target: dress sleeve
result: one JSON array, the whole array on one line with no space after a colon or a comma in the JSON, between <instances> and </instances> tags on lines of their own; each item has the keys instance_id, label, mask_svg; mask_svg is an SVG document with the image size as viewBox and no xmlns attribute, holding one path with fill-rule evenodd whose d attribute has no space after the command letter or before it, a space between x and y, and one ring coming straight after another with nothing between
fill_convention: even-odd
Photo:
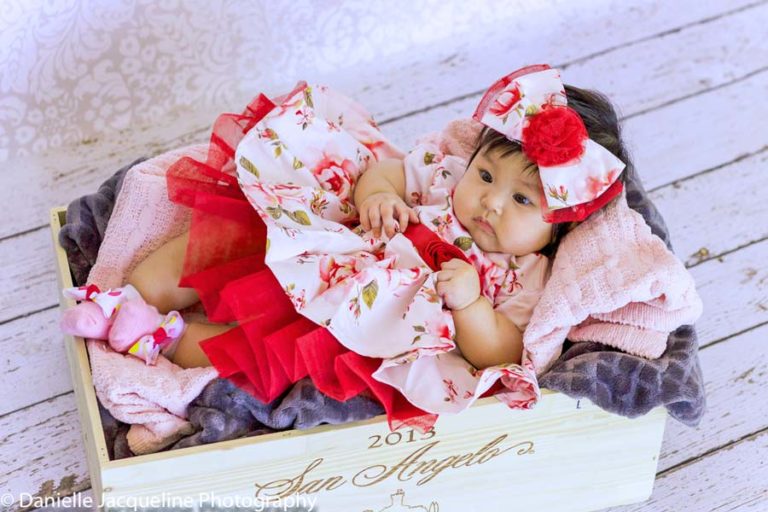
<instances>
[{"instance_id":1,"label":"dress sleeve","mask_svg":"<svg viewBox=\"0 0 768 512\"><path fill-rule=\"evenodd\" d=\"M462 158L450 155L446 155L440 151L437 139L433 137L425 137L404 157L405 187L405 201L411 207L427 205L445 205L447 197L451 195L453 190L465 171L465 162Z\"/></svg>"},{"instance_id":2,"label":"dress sleeve","mask_svg":"<svg viewBox=\"0 0 768 512\"><path fill-rule=\"evenodd\" d=\"M494 310L506 315L523 333L526 329L532 315L533 310L537 304L542 294L550 272L550 260L543 255L531 254L518 259L521 271L517 277L521 287L514 293L509 295L497 297L497 302L494 306Z\"/></svg>"},{"instance_id":3,"label":"dress sleeve","mask_svg":"<svg viewBox=\"0 0 768 512\"><path fill-rule=\"evenodd\" d=\"M315 113L325 119L331 129L338 129L342 128L371 151L377 160L388 158L396 158L401 159L406 155L390 141L382 132L370 113L362 104L330 87L322 85L313 85L310 89L311 99Z\"/></svg>"}]
</instances>

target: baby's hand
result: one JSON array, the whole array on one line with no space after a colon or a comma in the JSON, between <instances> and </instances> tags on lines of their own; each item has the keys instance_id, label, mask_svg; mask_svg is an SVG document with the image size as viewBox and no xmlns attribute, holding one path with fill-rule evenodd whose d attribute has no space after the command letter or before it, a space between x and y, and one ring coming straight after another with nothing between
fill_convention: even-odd
<instances>
[{"instance_id":1,"label":"baby's hand","mask_svg":"<svg viewBox=\"0 0 768 512\"><path fill-rule=\"evenodd\" d=\"M369 195L358 207L360 222L365 231L373 230L376 237L380 237L382 225L389 239L397 232L404 232L407 228L409 220L414 223L419 223L418 214L406 204L398 195L388 192L380 192Z\"/></svg>"},{"instance_id":2,"label":"baby's hand","mask_svg":"<svg viewBox=\"0 0 768 512\"><path fill-rule=\"evenodd\" d=\"M480 287L479 276L474 266L458 258L455 258L441 264L441 270L437 275L437 293L443 299L446 306L452 310L458 310L463 309L474 303L480 297Z\"/></svg>"}]
</instances>

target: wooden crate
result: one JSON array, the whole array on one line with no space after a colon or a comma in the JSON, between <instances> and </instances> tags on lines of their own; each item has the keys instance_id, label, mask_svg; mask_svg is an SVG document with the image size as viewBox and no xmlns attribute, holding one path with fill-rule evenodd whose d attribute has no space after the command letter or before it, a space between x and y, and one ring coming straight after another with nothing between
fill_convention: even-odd
<instances>
[{"instance_id":1,"label":"wooden crate","mask_svg":"<svg viewBox=\"0 0 768 512\"><path fill-rule=\"evenodd\" d=\"M363 421L282 432L118 460L110 462L100 419L84 339L65 335L65 343L79 413L94 499L103 498L109 505L132 499L194 500L222 504L302 493L306 498L316 500L315 509L338 512L372 512L410 508L432 512L494 511L517 506L543 511L588 511L647 500L652 491L666 420L666 410L660 406L641 418L629 419L605 412L587 400L578 400L544 389L541 400L531 411L511 410L493 397L478 400L474 406L458 415L441 417L431 432L423 435L413 430L390 432L384 415ZM64 250L58 245L58 233L65 220L65 210L57 207L50 212L60 288L73 286ZM71 299L60 298L63 309L74 304Z\"/></svg>"}]
</instances>

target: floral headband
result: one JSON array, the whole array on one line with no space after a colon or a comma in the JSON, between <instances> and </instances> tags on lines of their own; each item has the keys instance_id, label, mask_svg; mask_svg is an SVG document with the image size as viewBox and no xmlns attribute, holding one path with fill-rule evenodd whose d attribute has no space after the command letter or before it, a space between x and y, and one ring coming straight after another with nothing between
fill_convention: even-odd
<instances>
[{"instance_id":1,"label":"floral headband","mask_svg":"<svg viewBox=\"0 0 768 512\"><path fill-rule=\"evenodd\" d=\"M473 115L474 119L520 143L527 158L538 166L542 187L542 218L549 223L581 221L622 192L623 186L618 177L625 167L624 163L609 151L589 138L584 122L575 110L567 106L565 91L558 70L543 64L524 67L500 79L485 93Z\"/></svg>"}]
</instances>

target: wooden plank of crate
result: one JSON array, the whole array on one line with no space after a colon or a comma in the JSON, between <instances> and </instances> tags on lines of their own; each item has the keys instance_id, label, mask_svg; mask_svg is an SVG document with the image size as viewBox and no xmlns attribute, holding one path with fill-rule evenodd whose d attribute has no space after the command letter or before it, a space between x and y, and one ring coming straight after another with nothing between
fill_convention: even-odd
<instances>
[{"instance_id":1,"label":"wooden plank of crate","mask_svg":"<svg viewBox=\"0 0 768 512\"><path fill-rule=\"evenodd\" d=\"M760 43L761 32L740 31L742 38L733 38L731 31L724 31L719 23L728 23L727 18L741 16L758 8L746 1L730 3L726 6L691 0L669 4L653 5L616 2L612 10L596 9L587 11L592 21L580 25L566 18L561 26L549 25L558 37L544 37L547 42L540 48L530 42L545 35L537 24L523 24L518 35L513 31L506 35L505 45L493 44L472 47L458 41L454 57L428 65L424 60L383 75L379 68L369 69L369 75L351 74L357 86L342 89L373 111L378 120L403 116L470 95L473 99L461 115L466 116L489 82L509 71L509 55L519 54L521 63L539 60L567 66L568 77L572 71L585 79L590 76L589 61L604 55L616 59L615 65L604 64L605 69L619 69L639 56L632 49L638 44L646 52L644 44L668 33L672 35L709 26L708 35L694 45L688 41L667 40L666 44L682 44L679 51L672 51L668 46L653 55L670 56L676 62L701 60L721 46L729 48L728 55L743 56L744 61L736 59L732 67L746 71L761 63L750 51L738 51ZM9 205L4 223L0 228L0 239L41 226L46 222L41 212L56 204L64 204L73 198L92 191L115 170L136 157L154 154L185 144L207 140L215 112L191 112L185 109L181 117L169 116L155 126L126 130L101 138L96 142L54 151L50 155L26 157L6 165L14 171L0 174L0 191L9 191L4 203ZM613 92L612 82L604 81L599 86L628 113L638 111L633 105L638 77L643 77L644 94L638 108L648 108L648 91L656 91L665 102L669 100L668 77L643 73L633 77L622 87L623 95ZM581 33L584 27L603 21L603 15L613 19L635 19L643 22L622 24L604 23L598 31ZM699 84L699 75L714 66L705 66L683 83L690 85ZM414 131L394 137L397 142L407 146ZM527 42L521 46L530 49L524 54L519 53L520 41ZM669 67L685 70L685 66L669 63ZM713 71L711 87L718 84ZM701 58L697 57L697 48L702 48ZM572 41L566 45L560 43L565 39ZM582 5L574 14L584 11ZM241 109L240 104L228 108Z\"/></svg>"}]
</instances>

